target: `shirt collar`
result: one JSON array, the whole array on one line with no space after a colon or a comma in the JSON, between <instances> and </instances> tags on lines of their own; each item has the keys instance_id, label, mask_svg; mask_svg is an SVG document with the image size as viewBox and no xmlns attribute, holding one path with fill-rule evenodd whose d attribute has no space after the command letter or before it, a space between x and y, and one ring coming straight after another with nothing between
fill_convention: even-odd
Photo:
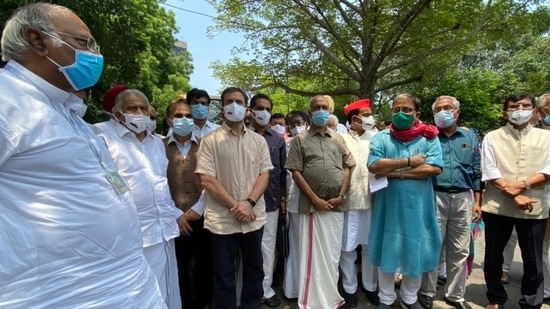
<instances>
[{"instance_id":1,"label":"shirt collar","mask_svg":"<svg viewBox=\"0 0 550 309\"><path fill-rule=\"evenodd\" d=\"M83 101L74 94L60 89L51 84L45 80L41 77L32 72L25 67L14 60L10 60L4 68L11 72L20 75L26 79L37 88L41 92L47 96L52 102L71 102L76 100Z\"/></svg>"},{"instance_id":2,"label":"shirt collar","mask_svg":"<svg viewBox=\"0 0 550 309\"><path fill-rule=\"evenodd\" d=\"M180 144L174 136L176 134L172 131L168 138L168 144L170 144L174 142L179 145L184 146ZM186 142L186 143L191 142L195 142L193 143L198 144L198 141L194 132L191 133L191 138L187 141Z\"/></svg>"},{"instance_id":3,"label":"shirt collar","mask_svg":"<svg viewBox=\"0 0 550 309\"><path fill-rule=\"evenodd\" d=\"M520 137L525 135L530 131L532 127L531 124L529 124L523 129L521 131L514 128L514 126L509 122L507 122L505 126L506 129L510 131L513 135L519 138Z\"/></svg>"},{"instance_id":4,"label":"shirt collar","mask_svg":"<svg viewBox=\"0 0 550 309\"><path fill-rule=\"evenodd\" d=\"M310 129L307 130L309 131L307 131L310 136L314 136L317 135L321 136L321 131L315 131L315 132ZM333 135L334 134L338 134L335 132L330 133L327 128L325 131L325 136L331 137L332 139Z\"/></svg>"},{"instance_id":5,"label":"shirt collar","mask_svg":"<svg viewBox=\"0 0 550 309\"><path fill-rule=\"evenodd\" d=\"M222 124L222 128L228 132L229 133L237 136L237 135L233 133L232 129L225 123L225 120ZM243 129L242 135L243 135L249 131L251 130L245 126L244 127L244 131Z\"/></svg>"},{"instance_id":6,"label":"shirt collar","mask_svg":"<svg viewBox=\"0 0 550 309\"><path fill-rule=\"evenodd\" d=\"M467 130L457 126L455 131L449 136L448 137L449 138L457 134L462 135L464 135L464 132ZM440 129L438 135L440 136L447 137L441 130Z\"/></svg>"}]
</instances>

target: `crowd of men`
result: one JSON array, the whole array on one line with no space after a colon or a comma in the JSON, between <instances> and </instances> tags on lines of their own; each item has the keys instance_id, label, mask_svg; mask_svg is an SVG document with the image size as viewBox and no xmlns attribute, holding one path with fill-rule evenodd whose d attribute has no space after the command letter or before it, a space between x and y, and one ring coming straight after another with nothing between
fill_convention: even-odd
<instances>
[{"instance_id":1,"label":"crowd of men","mask_svg":"<svg viewBox=\"0 0 550 309\"><path fill-rule=\"evenodd\" d=\"M296 300L301 309L350 308L357 306L357 294L362 289L371 303L382 309L389 308L398 300L395 284L396 274L402 275L399 304L404 309L432 309L438 281L437 265L446 265L445 303L457 309L469 308L465 291L472 223L485 222L484 272L487 290L487 309L501 309L507 301L502 265L505 248L514 229L523 257L520 308L539 308L550 296L549 246L547 185L550 174L550 95L513 94L504 101L503 110L506 125L487 134L481 144L474 132L458 126L460 102L452 96L439 96L432 105L434 126L420 122L420 100L409 92L396 95L392 103L392 118L377 127L369 99L360 99L345 106L347 128L335 118L332 98L321 94L311 98L307 111L293 110L286 116L272 114L273 104L268 95L258 94L249 99L241 88L227 87L221 94L223 124L218 125L208 120L210 95L196 87L167 106L164 136L156 134L155 111L144 93L121 84L105 93L102 106L109 121L91 125L84 121L86 89L98 82L104 65L99 46L82 20L66 7L36 2L20 8L7 22L2 38L2 57L8 62L0 74L0 308L242 308L279 307L281 298L272 288L277 257L284 260L283 297ZM530 123L540 115L540 129Z\"/></svg>"}]
</instances>

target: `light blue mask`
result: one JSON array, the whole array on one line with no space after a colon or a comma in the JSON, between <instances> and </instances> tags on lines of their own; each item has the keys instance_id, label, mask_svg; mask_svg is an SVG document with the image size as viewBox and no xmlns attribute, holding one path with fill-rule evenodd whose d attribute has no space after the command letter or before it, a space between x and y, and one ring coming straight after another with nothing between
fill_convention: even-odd
<instances>
[{"instance_id":1,"label":"light blue mask","mask_svg":"<svg viewBox=\"0 0 550 309\"><path fill-rule=\"evenodd\" d=\"M328 123L330 116L330 115L329 111L324 110L320 110L312 112L312 123L318 126L324 126Z\"/></svg>"},{"instance_id":2,"label":"light blue mask","mask_svg":"<svg viewBox=\"0 0 550 309\"><path fill-rule=\"evenodd\" d=\"M183 117L181 118L174 118L172 121L172 129L174 133L178 135L183 137L188 135L194 130L195 126L193 120L193 119Z\"/></svg>"},{"instance_id":3,"label":"light blue mask","mask_svg":"<svg viewBox=\"0 0 550 309\"><path fill-rule=\"evenodd\" d=\"M451 126L454 122L455 121L454 114L452 111L440 111L439 113L435 114L434 119L434 121L437 127L442 128L447 128Z\"/></svg>"},{"instance_id":4,"label":"light blue mask","mask_svg":"<svg viewBox=\"0 0 550 309\"><path fill-rule=\"evenodd\" d=\"M542 121L545 125L550 126L550 115L548 114L543 110L542 110L545 115L546 116L542 118Z\"/></svg>"},{"instance_id":5,"label":"light blue mask","mask_svg":"<svg viewBox=\"0 0 550 309\"><path fill-rule=\"evenodd\" d=\"M65 44L75 50L75 61L72 65L63 67L48 57L47 58L53 63L58 66L60 71L64 74L67 80L75 90L79 91L94 86L98 81L102 73L104 65L104 60L102 55L79 49L74 49L71 45Z\"/></svg>"},{"instance_id":6,"label":"light blue mask","mask_svg":"<svg viewBox=\"0 0 550 309\"><path fill-rule=\"evenodd\" d=\"M208 106L205 106L201 104L192 104L191 107L193 117L201 120L207 118L209 111Z\"/></svg>"}]
</instances>

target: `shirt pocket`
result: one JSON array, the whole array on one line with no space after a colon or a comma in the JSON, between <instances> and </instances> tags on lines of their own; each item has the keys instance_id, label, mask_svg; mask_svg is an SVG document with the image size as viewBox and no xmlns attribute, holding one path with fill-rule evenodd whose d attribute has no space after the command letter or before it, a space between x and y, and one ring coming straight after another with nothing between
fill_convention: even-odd
<instances>
[{"instance_id":1,"label":"shirt pocket","mask_svg":"<svg viewBox=\"0 0 550 309\"><path fill-rule=\"evenodd\" d=\"M461 144L458 149L456 149L453 153L455 162L466 168L472 166L473 160L474 150L473 145L467 144Z\"/></svg>"}]
</instances>

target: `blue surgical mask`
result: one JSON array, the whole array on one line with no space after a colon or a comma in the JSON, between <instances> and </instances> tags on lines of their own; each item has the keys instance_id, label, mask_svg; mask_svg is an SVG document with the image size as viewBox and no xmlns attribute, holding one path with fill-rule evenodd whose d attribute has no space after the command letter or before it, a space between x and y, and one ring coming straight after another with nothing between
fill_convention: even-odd
<instances>
[{"instance_id":1,"label":"blue surgical mask","mask_svg":"<svg viewBox=\"0 0 550 309\"><path fill-rule=\"evenodd\" d=\"M201 104L192 104L191 107L193 117L201 120L207 118L209 111L208 106L205 106Z\"/></svg>"},{"instance_id":2,"label":"blue surgical mask","mask_svg":"<svg viewBox=\"0 0 550 309\"><path fill-rule=\"evenodd\" d=\"M455 121L454 114L452 111L448 111L444 110L434 115L434 121L437 127L442 128L447 128L451 126L454 122Z\"/></svg>"},{"instance_id":3,"label":"blue surgical mask","mask_svg":"<svg viewBox=\"0 0 550 309\"><path fill-rule=\"evenodd\" d=\"M79 91L93 86L97 83L102 74L104 63L103 55L93 53L85 50L77 49L66 43L60 39L59 40L71 48L75 51L75 61L72 65L63 67L48 57L47 58L53 63L58 66L60 71L64 74L67 80L75 90Z\"/></svg>"},{"instance_id":4,"label":"blue surgical mask","mask_svg":"<svg viewBox=\"0 0 550 309\"><path fill-rule=\"evenodd\" d=\"M325 110L320 110L312 112L312 123L318 126L324 126L328 123L330 116L330 115L329 111Z\"/></svg>"},{"instance_id":5,"label":"blue surgical mask","mask_svg":"<svg viewBox=\"0 0 550 309\"><path fill-rule=\"evenodd\" d=\"M548 114L543 110L542 111L545 115L546 116L541 119L543 123L547 126L550 126L550 115Z\"/></svg>"},{"instance_id":6,"label":"blue surgical mask","mask_svg":"<svg viewBox=\"0 0 550 309\"><path fill-rule=\"evenodd\" d=\"M172 121L172 129L174 133L178 135L183 137L188 135L194 130L195 126L193 120L193 119L183 117L181 118L174 118Z\"/></svg>"}]
</instances>

